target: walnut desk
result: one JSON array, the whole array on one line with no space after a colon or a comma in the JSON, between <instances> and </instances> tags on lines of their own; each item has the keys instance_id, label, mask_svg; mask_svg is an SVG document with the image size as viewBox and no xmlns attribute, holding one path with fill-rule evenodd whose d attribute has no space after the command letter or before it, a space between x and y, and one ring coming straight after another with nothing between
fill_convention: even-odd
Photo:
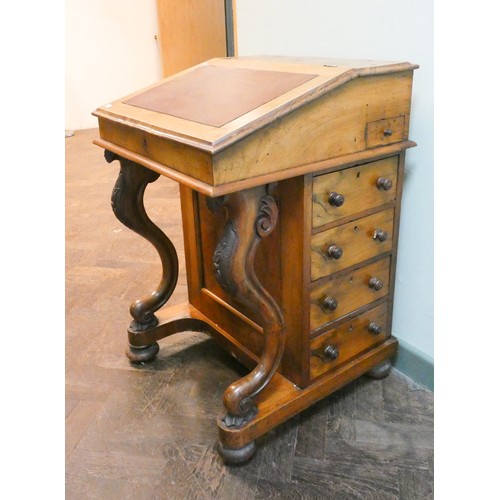
<instances>
[{"instance_id":1,"label":"walnut desk","mask_svg":"<svg viewBox=\"0 0 500 500\"><path fill-rule=\"evenodd\" d=\"M132 321L128 329L129 350L127 354L133 363L153 360L159 349L157 340L182 331L207 332L252 371L228 387L223 398L225 414L218 419L220 456L228 463L242 462L252 457L259 436L361 375L386 376L390 369L389 359L396 352L397 340L390 335L405 151L416 144L408 140L411 94L414 64L273 57L216 58L168 78L144 90L96 109L101 137L94 142L105 149L106 161L118 160L121 168L112 196L112 207L118 219L155 246L162 263L162 278L154 292L130 305ZM142 204L145 188L162 174L180 184L189 302L163 311L167 319L160 321L154 313L166 304L176 285L178 272L177 254L170 240L148 217Z\"/></svg>"}]
</instances>

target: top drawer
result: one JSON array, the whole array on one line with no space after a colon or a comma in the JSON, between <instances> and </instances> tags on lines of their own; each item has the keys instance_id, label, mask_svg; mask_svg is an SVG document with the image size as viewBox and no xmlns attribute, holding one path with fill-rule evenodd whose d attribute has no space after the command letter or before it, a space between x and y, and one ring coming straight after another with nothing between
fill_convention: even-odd
<instances>
[{"instance_id":1,"label":"top drawer","mask_svg":"<svg viewBox=\"0 0 500 500\"><path fill-rule=\"evenodd\" d=\"M372 148L402 141L404 137L405 117L403 116L369 122L366 127L366 140L367 148Z\"/></svg>"},{"instance_id":2,"label":"top drawer","mask_svg":"<svg viewBox=\"0 0 500 500\"><path fill-rule=\"evenodd\" d=\"M314 228L322 225L395 200L396 196L398 156L395 156L366 164L314 177L313 182L313 207L312 224Z\"/></svg>"}]
</instances>

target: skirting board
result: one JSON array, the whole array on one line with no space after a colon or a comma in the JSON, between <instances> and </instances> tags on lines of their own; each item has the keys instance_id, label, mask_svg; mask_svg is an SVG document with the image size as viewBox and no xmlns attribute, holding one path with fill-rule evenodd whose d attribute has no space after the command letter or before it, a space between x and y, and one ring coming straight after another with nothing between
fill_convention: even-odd
<instances>
[{"instance_id":1,"label":"skirting board","mask_svg":"<svg viewBox=\"0 0 500 500\"><path fill-rule=\"evenodd\" d=\"M399 345L397 353L393 359L393 367L413 380L420 385L433 391L434 389L434 367L433 360L420 351L402 340L398 339Z\"/></svg>"}]
</instances>

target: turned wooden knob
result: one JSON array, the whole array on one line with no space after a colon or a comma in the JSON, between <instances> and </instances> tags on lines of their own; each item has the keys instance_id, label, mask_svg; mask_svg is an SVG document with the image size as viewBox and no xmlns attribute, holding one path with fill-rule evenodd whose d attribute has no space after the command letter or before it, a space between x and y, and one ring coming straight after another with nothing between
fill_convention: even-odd
<instances>
[{"instance_id":1,"label":"turned wooden knob","mask_svg":"<svg viewBox=\"0 0 500 500\"><path fill-rule=\"evenodd\" d=\"M335 192L331 192L329 195L328 200L329 204L333 206L340 207L344 202L344 196Z\"/></svg>"},{"instance_id":2,"label":"turned wooden knob","mask_svg":"<svg viewBox=\"0 0 500 500\"><path fill-rule=\"evenodd\" d=\"M371 322L368 327L369 332L375 335L380 335L378 334L382 333L382 327L376 323L375 322Z\"/></svg>"},{"instance_id":3,"label":"turned wooden knob","mask_svg":"<svg viewBox=\"0 0 500 500\"><path fill-rule=\"evenodd\" d=\"M330 360L334 360L338 358L339 354L338 350L333 346L331 345L329 345L325 347L324 353L326 357L332 359Z\"/></svg>"},{"instance_id":4,"label":"turned wooden knob","mask_svg":"<svg viewBox=\"0 0 500 500\"><path fill-rule=\"evenodd\" d=\"M332 258L337 260L341 258L343 254L343 252L342 248L338 247L334 244L333 244L328 247L327 252L328 257Z\"/></svg>"},{"instance_id":5,"label":"turned wooden knob","mask_svg":"<svg viewBox=\"0 0 500 500\"><path fill-rule=\"evenodd\" d=\"M382 177L380 177L377 181L377 187L386 191L390 190L392 186L392 180L388 178Z\"/></svg>"},{"instance_id":6,"label":"turned wooden knob","mask_svg":"<svg viewBox=\"0 0 500 500\"><path fill-rule=\"evenodd\" d=\"M373 239L379 241L379 242L383 242L387 240L388 236L388 233L380 229L376 229L373 236Z\"/></svg>"},{"instance_id":7,"label":"turned wooden knob","mask_svg":"<svg viewBox=\"0 0 500 500\"><path fill-rule=\"evenodd\" d=\"M369 281L368 285L370 288L375 290L378 291L382 289L384 285L382 281L379 279L375 277L372 277Z\"/></svg>"},{"instance_id":8,"label":"turned wooden knob","mask_svg":"<svg viewBox=\"0 0 500 500\"><path fill-rule=\"evenodd\" d=\"M323 301L323 308L327 310L328 311L333 311L337 308L338 304L337 300L335 298L331 297L326 297Z\"/></svg>"},{"instance_id":9,"label":"turned wooden knob","mask_svg":"<svg viewBox=\"0 0 500 500\"><path fill-rule=\"evenodd\" d=\"M383 135L386 137L388 137L392 136L393 132L392 129L388 128L383 131Z\"/></svg>"}]
</instances>

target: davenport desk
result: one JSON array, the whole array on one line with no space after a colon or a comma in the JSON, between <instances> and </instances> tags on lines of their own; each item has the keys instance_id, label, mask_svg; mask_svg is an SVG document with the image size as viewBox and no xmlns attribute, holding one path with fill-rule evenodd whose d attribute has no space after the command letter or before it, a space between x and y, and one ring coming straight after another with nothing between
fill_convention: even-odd
<instances>
[{"instance_id":1,"label":"davenport desk","mask_svg":"<svg viewBox=\"0 0 500 500\"><path fill-rule=\"evenodd\" d=\"M106 161L118 160L121 168L112 196L112 207L119 220L154 245L162 262L162 277L155 291L130 305L132 321L128 329L128 358L136 364L154 359L159 349L158 340L182 331L200 331L208 333L251 371L228 387L223 396L225 414L218 419L220 456L228 463L244 462L254 454L258 437L364 373L378 379L390 373L389 360L397 350L397 340L390 336L405 149L416 145L408 140L411 94L414 64L273 57L216 58L174 75L146 89L96 109L100 138L94 142L105 149ZM148 218L142 199L147 186L162 174L180 184L189 300L184 306L169 306L160 322L154 313L166 304L176 285L179 268L176 251L168 237Z\"/></svg>"}]
</instances>

